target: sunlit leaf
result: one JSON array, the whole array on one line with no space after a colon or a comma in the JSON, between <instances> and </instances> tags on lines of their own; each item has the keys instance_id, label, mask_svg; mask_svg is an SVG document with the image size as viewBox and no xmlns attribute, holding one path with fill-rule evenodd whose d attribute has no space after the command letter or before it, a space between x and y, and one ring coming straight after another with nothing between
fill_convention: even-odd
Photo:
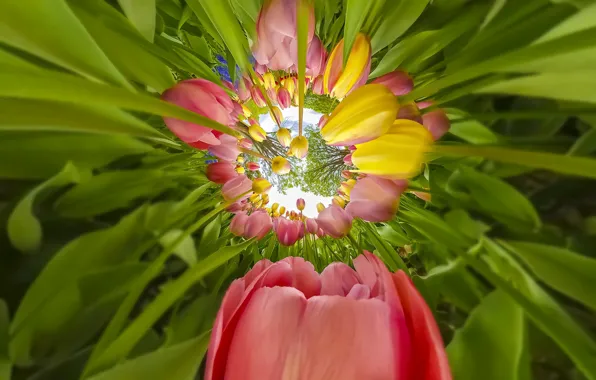
<instances>
[{"instance_id":1,"label":"sunlit leaf","mask_svg":"<svg viewBox=\"0 0 596 380\"><path fill-rule=\"evenodd\" d=\"M398 2L390 1L386 1L386 9L387 13L383 14L382 21L378 28L372 35L371 40L372 52L373 54L383 49L400 37L409 29L423 12L429 0L410 1L406 0L402 0Z\"/></svg>"}]
</instances>

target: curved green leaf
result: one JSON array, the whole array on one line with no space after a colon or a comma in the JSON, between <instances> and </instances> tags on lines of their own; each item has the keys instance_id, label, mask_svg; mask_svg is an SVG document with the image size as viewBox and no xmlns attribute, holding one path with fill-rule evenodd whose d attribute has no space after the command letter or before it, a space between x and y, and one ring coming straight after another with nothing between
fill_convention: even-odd
<instances>
[{"instance_id":1,"label":"curved green leaf","mask_svg":"<svg viewBox=\"0 0 596 380\"><path fill-rule=\"evenodd\" d=\"M117 0L125 14L131 22L147 40L152 42L154 37L156 20L156 0Z\"/></svg>"}]
</instances>

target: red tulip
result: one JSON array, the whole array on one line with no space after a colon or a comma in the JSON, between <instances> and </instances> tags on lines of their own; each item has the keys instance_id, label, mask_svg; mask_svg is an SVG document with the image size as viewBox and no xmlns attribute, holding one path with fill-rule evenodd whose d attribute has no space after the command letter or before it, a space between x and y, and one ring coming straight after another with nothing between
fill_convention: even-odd
<instances>
[{"instance_id":1,"label":"red tulip","mask_svg":"<svg viewBox=\"0 0 596 380\"><path fill-rule=\"evenodd\" d=\"M247 198L250 194L245 194L252 190L252 181L245 175L238 175L238 176L228 181L224 184L222 188L222 192L223 198L227 201L234 199L244 194Z\"/></svg>"},{"instance_id":2,"label":"red tulip","mask_svg":"<svg viewBox=\"0 0 596 380\"><path fill-rule=\"evenodd\" d=\"M229 125L233 124L230 114L234 111L233 101L221 87L211 82L204 79L192 79L180 82L162 94L162 99L168 102L172 103L215 121L224 125ZM198 142L209 145L219 145L219 141L211 128L169 117L165 117L164 122L171 131L183 141L187 143L193 143Z\"/></svg>"},{"instance_id":3,"label":"red tulip","mask_svg":"<svg viewBox=\"0 0 596 380\"><path fill-rule=\"evenodd\" d=\"M278 217L276 222L274 225L275 232L277 236L279 243L285 246L289 246L293 245L300 239L301 227L302 221L289 220L284 217Z\"/></svg>"},{"instance_id":4,"label":"red tulip","mask_svg":"<svg viewBox=\"0 0 596 380\"><path fill-rule=\"evenodd\" d=\"M237 236L243 236L244 234L245 226L248 219L248 217L247 213L243 211L238 211L232 219L229 226L229 229L231 233Z\"/></svg>"},{"instance_id":5,"label":"red tulip","mask_svg":"<svg viewBox=\"0 0 596 380\"><path fill-rule=\"evenodd\" d=\"M414 84L412 78L404 71L400 70L396 70L375 79L370 83L376 83L384 85L392 91L394 95L398 96L405 95L412 91Z\"/></svg>"},{"instance_id":6,"label":"red tulip","mask_svg":"<svg viewBox=\"0 0 596 380\"><path fill-rule=\"evenodd\" d=\"M257 210L250 215L245 222L244 232L243 236L248 239L255 238L259 240L266 236L272 228L272 220L270 216L266 211L262 210Z\"/></svg>"},{"instance_id":7,"label":"red tulip","mask_svg":"<svg viewBox=\"0 0 596 380\"><path fill-rule=\"evenodd\" d=\"M283 86L278 88L277 93L277 97L279 105L282 109L285 109L291 106L291 96L287 89Z\"/></svg>"},{"instance_id":8,"label":"red tulip","mask_svg":"<svg viewBox=\"0 0 596 380\"><path fill-rule=\"evenodd\" d=\"M254 162L248 162L246 165L247 169L251 171L256 171L260 169L260 165L258 163Z\"/></svg>"},{"instance_id":9,"label":"red tulip","mask_svg":"<svg viewBox=\"0 0 596 380\"><path fill-rule=\"evenodd\" d=\"M224 161L231 162L235 162L240 152L238 145L238 141L236 137L228 135L223 135L219 137L220 145L212 146L208 149L211 154Z\"/></svg>"},{"instance_id":10,"label":"red tulip","mask_svg":"<svg viewBox=\"0 0 596 380\"><path fill-rule=\"evenodd\" d=\"M297 24L296 20L298 0L266 0L259 14L256 24L257 37L253 49L253 54L258 64L267 66L271 70L286 70L296 64L297 60ZM313 39L315 22L314 17L314 8L311 6L309 16L309 29L307 42L309 43Z\"/></svg>"},{"instance_id":11,"label":"red tulip","mask_svg":"<svg viewBox=\"0 0 596 380\"><path fill-rule=\"evenodd\" d=\"M252 149L253 145L253 143L250 139L246 138L242 138L239 142L239 146L243 148L244 149L248 149L248 150Z\"/></svg>"},{"instance_id":12,"label":"red tulip","mask_svg":"<svg viewBox=\"0 0 596 380\"><path fill-rule=\"evenodd\" d=\"M208 179L212 182L220 184L224 184L234 178L238 176L238 174L235 169L235 164L228 162L217 162L208 165L206 169L206 175Z\"/></svg>"},{"instance_id":13,"label":"red tulip","mask_svg":"<svg viewBox=\"0 0 596 380\"><path fill-rule=\"evenodd\" d=\"M319 275L311 264L298 257L288 257L276 263L261 259L244 277L233 282L224 297L213 328L206 364L205 380L274 380L283 379L306 380L394 380L401 379L424 380L451 380L451 375L441 336L432 313L406 273L399 271L392 275L378 258L368 251L354 259L355 270L342 263L332 263Z\"/></svg>"},{"instance_id":14,"label":"red tulip","mask_svg":"<svg viewBox=\"0 0 596 380\"><path fill-rule=\"evenodd\" d=\"M324 73L327 56L327 53L321 41L318 37L314 36L309 46L308 46L306 62L306 74L312 77L318 77ZM321 89L322 87L322 81L321 83Z\"/></svg>"},{"instance_id":15,"label":"red tulip","mask_svg":"<svg viewBox=\"0 0 596 380\"><path fill-rule=\"evenodd\" d=\"M336 239L345 237L350 232L352 225L352 216L346 212L343 208L333 203L318 214L317 221L318 226L328 235Z\"/></svg>"},{"instance_id":16,"label":"red tulip","mask_svg":"<svg viewBox=\"0 0 596 380\"><path fill-rule=\"evenodd\" d=\"M450 122L445 111L439 108L429 112L422 115L422 123L425 128L430 132L433 137L435 141L441 138L445 134L447 133L450 127ZM433 105L433 102L428 101L418 103L418 107L421 109L427 108Z\"/></svg>"},{"instance_id":17,"label":"red tulip","mask_svg":"<svg viewBox=\"0 0 596 380\"><path fill-rule=\"evenodd\" d=\"M357 181L350 193L350 202L345 209L352 217L361 219L371 222L383 222L391 220L397 211L399 203L399 197L407 187L407 181L401 180L390 180L370 175Z\"/></svg>"}]
</instances>

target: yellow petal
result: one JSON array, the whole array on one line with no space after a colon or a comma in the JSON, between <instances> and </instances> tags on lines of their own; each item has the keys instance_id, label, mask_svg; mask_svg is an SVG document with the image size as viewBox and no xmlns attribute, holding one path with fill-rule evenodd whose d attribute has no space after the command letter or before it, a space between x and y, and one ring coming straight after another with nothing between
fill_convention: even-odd
<instances>
[{"instance_id":1,"label":"yellow petal","mask_svg":"<svg viewBox=\"0 0 596 380\"><path fill-rule=\"evenodd\" d=\"M354 42L347 61L345 67L331 91L331 96L342 99L350 91L362 76L371 58L371 47L369 38L365 35L359 32Z\"/></svg>"}]
</instances>

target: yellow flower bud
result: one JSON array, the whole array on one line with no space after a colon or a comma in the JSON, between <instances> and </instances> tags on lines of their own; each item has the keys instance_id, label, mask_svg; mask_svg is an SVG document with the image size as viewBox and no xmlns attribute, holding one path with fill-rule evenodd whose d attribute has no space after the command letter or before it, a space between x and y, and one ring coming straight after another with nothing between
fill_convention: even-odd
<instances>
[{"instance_id":1,"label":"yellow flower bud","mask_svg":"<svg viewBox=\"0 0 596 380\"><path fill-rule=\"evenodd\" d=\"M326 208L322 203L318 203L316 207L318 212L320 213Z\"/></svg>"},{"instance_id":2,"label":"yellow flower bud","mask_svg":"<svg viewBox=\"0 0 596 380\"><path fill-rule=\"evenodd\" d=\"M290 148L290 154L300 159L302 159L306 157L308 153L308 141L305 136L297 136L291 141Z\"/></svg>"},{"instance_id":3,"label":"yellow flower bud","mask_svg":"<svg viewBox=\"0 0 596 380\"><path fill-rule=\"evenodd\" d=\"M276 124L280 125L281 124L283 120L283 116L282 112L279 107L273 106L269 111L269 113L271 117L275 122L276 120Z\"/></svg>"},{"instance_id":4,"label":"yellow flower bud","mask_svg":"<svg viewBox=\"0 0 596 380\"><path fill-rule=\"evenodd\" d=\"M255 193L260 194L268 192L272 186L270 182L264 178L257 178L253 180L252 189Z\"/></svg>"},{"instance_id":5,"label":"yellow flower bud","mask_svg":"<svg viewBox=\"0 0 596 380\"><path fill-rule=\"evenodd\" d=\"M239 174L243 174L245 173L245 169L241 166L237 166L236 168L236 172Z\"/></svg>"},{"instance_id":6,"label":"yellow flower bud","mask_svg":"<svg viewBox=\"0 0 596 380\"><path fill-rule=\"evenodd\" d=\"M333 203L340 207L344 208L346 203L344 199L338 195L335 195L333 198L332 203Z\"/></svg>"},{"instance_id":7,"label":"yellow flower bud","mask_svg":"<svg viewBox=\"0 0 596 380\"><path fill-rule=\"evenodd\" d=\"M352 46L347 62L344 68L343 61L344 40L342 40L336 45L328 59L323 78L324 91L333 97L341 99L345 97L352 89L365 82L370 72L371 49L370 40L366 35L359 32Z\"/></svg>"},{"instance_id":8,"label":"yellow flower bud","mask_svg":"<svg viewBox=\"0 0 596 380\"><path fill-rule=\"evenodd\" d=\"M288 160L283 157L279 156L274 157L271 162L272 171L277 174L279 175L283 175L288 174L291 170L291 166Z\"/></svg>"},{"instance_id":9,"label":"yellow flower bud","mask_svg":"<svg viewBox=\"0 0 596 380\"><path fill-rule=\"evenodd\" d=\"M244 158L242 156L238 156L237 159L237 163L241 164L244 163Z\"/></svg>"},{"instance_id":10,"label":"yellow flower bud","mask_svg":"<svg viewBox=\"0 0 596 380\"><path fill-rule=\"evenodd\" d=\"M272 72L266 72L263 76L262 75L265 89L269 89L275 87L275 78Z\"/></svg>"},{"instance_id":11,"label":"yellow flower bud","mask_svg":"<svg viewBox=\"0 0 596 380\"><path fill-rule=\"evenodd\" d=\"M266 133L263 128L261 128L259 124L254 124L250 126L249 126L248 130L249 134L252 138L254 140L258 142L263 142L267 137Z\"/></svg>"},{"instance_id":12,"label":"yellow flower bud","mask_svg":"<svg viewBox=\"0 0 596 380\"><path fill-rule=\"evenodd\" d=\"M286 211L286 207L285 206L281 206L279 210L279 214L281 215L285 214Z\"/></svg>"},{"instance_id":13,"label":"yellow flower bud","mask_svg":"<svg viewBox=\"0 0 596 380\"><path fill-rule=\"evenodd\" d=\"M248 107L247 107L243 104L241 105L243 112L244 116L247 118L251 116L252 114L252 113Z\"/></svg>"},{"instance_id":14,"label":"yellow flower bud","mask_svg":"<svg viewBox=\"0 0 596 380\"><path fill-rule=\"evenodd\" d=\"M277 211L279 207L279 203L273 203L271 207L271 210L275 212L276 211Z\"/></svg>"},{"instance_id":15,"label":"yellow flower bud","mask_svg":"<svg viewBox=\"0 0 596 380\"><path fill-rule=\"evenodd\" d=\"M289 147L292 139L290 130L286 128L279 128L276 134L277 138L281 145L285 147Z\"/></svg>"}]
</instances>

